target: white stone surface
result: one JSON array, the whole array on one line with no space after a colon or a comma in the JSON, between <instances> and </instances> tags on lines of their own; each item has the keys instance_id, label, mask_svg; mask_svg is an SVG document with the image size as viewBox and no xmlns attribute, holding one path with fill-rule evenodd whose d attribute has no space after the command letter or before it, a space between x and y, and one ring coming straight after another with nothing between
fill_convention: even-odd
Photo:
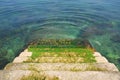
<instances>
[{"instance_id":1,"label":"white stone surface","mask_svg":"<svg viewBox=\"0 0 120 80\"><path fill-rule=\"evenodd\" d=\"M26 57L16 57L13 62L14 63L22 63L22 62L27 60L29 57L25 56Z\"/></svg>"},{"instance_id":2,"label":"white stone surface","mask_svg":"<svg viewBox=\"0 0 120 80\"><path fill-rule=\"evenodd\" d=\"M46 71L46 74L54 76L58 76L60 80L120 80L120 73L112 72L106 72L92 71L79 72L75 72L63 71Z\"/></svg>"},{"instance_id":3,"label":"white stone surface","mask_svg":"<svg viewBox=\"0 0 120 80\"><path fill-rule=\"evenodd\" d=\"M98 52L94 52L93 56L94 55L96 57L101 57L102 55Z\"/></svg>"},{"instance_id":4,"label":"white stone surface","mask_svg":"<svg viewBox=\"0 0 120 80\"><path fill-rule=\"evenodd\" d=\"M80 72L82 71L78 72L66 71L44 71L43 73L48 75L51 76L55 76L59 78L59 80L120 80L120 72L107 72L93 71L88 71ZM28 75L32 72L28 70L21 70L7 71L3 70L5 71L0 72L0 80L20 80L22 76L27 75Z\"/></svg>"},{"instance_id":5,"label":"white stone surface","mask_svg":"<svg viewBox=\"0 0 120 80\"><path fill-rule=\"evenodd\" d=\"M32 72L27 70L26 71L22 70L15 70L11 71L7 70L8 71L4 70L2 71L0 71L0 80L20 80L21 78L22 77L26 75L28 75Z\"/></svg>"},{"instance_id":6,"label":"white stone surface","mask_svg":"<svg viewBox=\"0 0 120 80\"><path fill-rule=\"evenodd\" d=\"M21 52L19 56L21 57L24 56L32 56L32 52Z\"/></svg>"},{"instance_id":7,"label":"white stone surface","mask_svg":"<svg viewBox=\"0 0 120 80\"><path fill-rule=\"evenodd\" d=\"M25 49L24 52L28 52L28 49Z\"/></svg>"},{"instance_id":8,"label":"white stone surface","mask_svg":"<svg viewBox=\"0 0 120 80\"><path fill-rule=\"evenodd\" d=\"M109 63L107 59L98 52L94 52L93 56L95 56L96 62L99 63Z\"/></svg>"},{"instance_id":9,"label":"white stone surface","mask_svg":"<svg viewBox=\"0 0 120 80\"><path fill-rule=\"evenodd\" d=\"M92 72L94 67L95 69L96 67L95 72L97 68L99 70L102 71L100 70L105 71L112 71L110 72L115 71L119 71L116 66L112 63L10 63L3 69L8 70L16 70L20 69L18 70L25 69L27 70L30 66L31 65L33 65L31 66L35 68L39 71L44 71L48 70L49 72L49 70L56 71L54 70L63 71L71 71L75 70L80 71L90 71L90 66L93 67L92 70Z\"/></svg>"},{"instance_id":10,"label":"white stone surface","mask_svg":"<svg viewBox=\"0 0 120 80\"><path fill-rule=\"evenodd\" d=\"M99 63L109 63L107 59L104 57L95 57L95 58L98 64Z\"/></svg>"},{"instance_id":11,"label":"white stone surface","mask_svg":"<svg viewBox=\"0 0 120 80\"><path fill-rule=\"evenodd\" d=\"M31 56L32 56L32 52L28 52L28 49L25 49L24 52L21 52L20 55L13 60L13 63L21 63L25 61Z\"/></svg>"}]
</instances>

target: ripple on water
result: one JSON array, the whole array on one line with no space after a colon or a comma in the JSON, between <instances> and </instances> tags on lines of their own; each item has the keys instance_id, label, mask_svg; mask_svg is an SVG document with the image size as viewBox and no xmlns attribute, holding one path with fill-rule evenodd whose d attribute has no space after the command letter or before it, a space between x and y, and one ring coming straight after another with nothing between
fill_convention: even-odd
<instances>
[{"instance_id":1,"label":"ripple on water","mask_svg":"<svg viewBox=\"0 0 120 80\"><path fill-rule=\"evenodd\" d=\"M11 3L11 0L1 0L0 3L0 34L0 38L2 37L2 39L0 39L0 42L3 46L0 50L7 50L3 52L7 55L3 55L6 59L2 59L7 61L9 57L7 49L9 50L9 48L11 48L11 53L12 55L17 56L16 55L20 49L30 41L41 38L69 38L74 39L76 38L97 39L93 37L96 37L102 39L103 43L105 44L111 41L108 41L104 40L103 35L110 34L112 35L112 31L114 30L118 32L119 30L118 31L115 29L117 25L113 27L112 20L112 18L117 19L115 18L119 19L119 6L117 2L115 6L115 0L113 4L110 0L109 2L105 0L100 1L92 0L86 1L88 0L78 0L74 1L70 0L71 1L65 0L13 0ZM112 44L116 41L120 41L118 37L115 32L115 35L111 36ZM13 48L10 47L12 43L13 44L15 44ZM22 44L21 46L17 46L18 44ZM7 43L6 45L4 42L5 40ZM108 47L107 49L109 51L108 49L112 49ZM14 38L17 37L17 39Z\"/></svg>"}]
</instances>

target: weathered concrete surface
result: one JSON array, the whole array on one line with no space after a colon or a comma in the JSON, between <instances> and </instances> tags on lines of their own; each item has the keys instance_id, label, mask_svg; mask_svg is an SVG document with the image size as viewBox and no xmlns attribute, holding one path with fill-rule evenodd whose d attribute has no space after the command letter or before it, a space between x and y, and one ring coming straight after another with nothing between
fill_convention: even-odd
<instances>
[{"instance_id":1,"label":"weathered concrete surface","mask_svg":"<svg viewBox=\"0 0 120 80\"><path fill-rule=\"evenodd\" d=\"M56 76L61 80L120 80L120 72L107 72L93 71L86 71L80 72L82 71L78 72L64 71L45 71L42 73L46 73L44 74L51 76ZM22 76L27 75L28 75L32 72L31 71L25 70L16 70L12 71L3 71L1 72L0 70L0 80L20 80Z\"/></svg>"},{"instance_id":2,"label":"weathered concrete surface","mask_svg":"<svg viewBox=\"0 0 120 80\"><path fill-rule=\"evenodd\" d=\"M104 57L95 57L95 58L97 62L95 63L109 63L107 59Z\"/></svg>"},{"instance_id":3,"label":"weathered concrete surface","mask_svg":"<svg viewBox=\"0 0 120 80\"><path fill-rule=\"evenodd\" d=\"M102 55L98 52L94 52L93 56L94 55L96 57L101 57Z\"/></svg>"},{"instance_id":4,"label":"weathered concrete surface","mask_svg":"<svg viewBox=\"0 0 120 80\"><path fill-rule=\"evenodd\" d=\"M26 70L30 68L35 68L40 71L43 70L41 71L46 70L58 70L61 71L59 70L64 71L62 70L68 71L66 70L71 71L71 70L84 71L90 71L88 70L93 71L99 70L102 71L119 71L115 65L111 63L12 63L8 64L5 68L5 70L24 70L25 69Z\"/></svg>"},{"instance_id":5,"label":"weathered concrete surface","mask_svg":"<svg viewBox=\"0 0 120 80\"><path fill-rule=\"evenodd\" d=\"M4 68L5 69L0 71L0 80L20 80L22 76L27 75L28 75L32 72L36 72L38 73L42 71L44 73L50 76L54 76L59 77L60 80L120 80L120 73L116 66L113 64L108 62L106 58L102 56L99 52L94 52L94 54L92 55L94 55L97 62L95 63L23 63L23 61L26 61L32 54L30 51L29 53L27 49L18 56L20 57L16 57L14 61L12 62L14 63L10 63Z\"/></svg>"},{"instance_id":6,"label":"weathered concrete surface","mask_svg":"<svg viewBox=\"0 0 120 80\"><path fill-rule=\"evenodd\" d=\"M120 73L118 72L106 72L92 71L76 72L64 71L46 71L47 74L51 75L58 76L60 80L120 80Z\"/></svg>"},{"instance_id":7,"label":"weathered concrete surface","mask_svg":"<svg viewBox=\"0 0 120 80\"><path fill-rule=\"evenodd\" d=\"M107 59L98 52L94 52L93 56L95 56L96 62L97 63L109 63Z\"/></svg>"},{"instance_id":8,"label":"weathered concrete surface","mask_svg":"<svg viewBox=\"0 0 120 80\"><path fill-rule=\"evenodd\" d=\"M20 80L22 76L27 75L28 75L32 72L31 71L17 70L4 70L0 71L0 80Z\"/></svg>"},{"instance_id":9,"label":"weathered concrete surface","mask_svg":"<svg viewBox=\"0 0 120 80\"><path fill-rule=\"evenodd\" d=\"M20 53L20 55L13 60L13 63L21 63L28 60L31 55L32 55L32 52L28 52L27 48L26 50L24 50L25 51ZM63 60L63 61L66 61L66 60L69 61L70 61L64 58L62 58L62 57L59 59L59 57L56 58L56 57L41 57L41 58L39 58L40 60L36 60L36 62L40 62L41 63L41 62L50 62L50 63L52 62L55 61L55 62L59 62L59 60L62 61ZM104 57L99 52L94 52L93 56L95 56L95 59L96 59L96 63L109 63L107 59ZM76 57L76 62L82 62L82 59L80 57ZM74 58L73 58L74 59ZM62 60L61 59L62 59ZM64 59L64 60L63 59Z\"/></svg>"},{"instance_id":10,"label":"weathered concrete surface","mask_svg":"<svg viewBox=\"0 0 120 80\"><path fill-rule=\"evenodd\" d=\"M21 57L16 57L13 61L13 63L21 63L29 59L29 57L28 56L25 56Z\"/></svg>"},{"instance_id":11,"label":"weathered concrete surface","mask_svg":"<svg viewBox=\"0 0 120 80\"><path fill-rule=\"evenodd\" d=\"M29 59L30 56L32 56L32 52L28 52L28 49L25 49L24 51L20 53L20 55L13 60L13 63L21 63Z\"/></svg>"},{"instance_id":12,"label":"weathered concrete surface","mask_svg":"<svg viewBox=\"0 0 120 80\"><path fill-rule=\"evenodd\" d=\"M21 56L25 57L23 56L30 56L28 57L32 56L32 52L23 52L18 56L23 57Z\"/></svg>"}]
</instances>

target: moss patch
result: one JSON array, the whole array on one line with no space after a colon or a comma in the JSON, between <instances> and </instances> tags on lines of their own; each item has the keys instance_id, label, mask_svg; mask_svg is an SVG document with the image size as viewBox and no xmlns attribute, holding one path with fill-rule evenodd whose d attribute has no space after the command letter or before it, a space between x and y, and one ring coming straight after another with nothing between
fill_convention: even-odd
<instances>
[{"instance_id":1,"label":"moss patch","mask_svg":"<svg viewBox=\"0 0 120 80\"><path fill-rule=\"evenodd\" d=\"M93 55L94 50L90 47L90 45L87 41L75 40L68 40L70 39L64 40L42 40L44 39L37 41L30 44L28 48L29 51L33 53L30 59L29 59L25 62L48 62L53 63L51 62L56 63L61 62L65 63L69 62L67 63L89 63L96 62L95 59L95 57Z\"/></svg>"},{"instance_id":2,"label":"moss patch","mask_svg":"<svg viewBox=\"0 0 120 80\"><path fill-rule=\"evenodd\" d=\"M47 75L44 73L33 72L27 76L23 76L20 80L59 80L59 78L55 76L51 76Z\"/></svg>"}]
</instances>

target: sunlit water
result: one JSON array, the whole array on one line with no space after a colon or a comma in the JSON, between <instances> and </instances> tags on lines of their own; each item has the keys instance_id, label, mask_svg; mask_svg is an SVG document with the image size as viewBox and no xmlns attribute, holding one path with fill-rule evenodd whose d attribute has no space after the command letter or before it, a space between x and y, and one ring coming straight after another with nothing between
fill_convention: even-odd
<instances>
[{"instance_id":1,"label":"sunlit water","mask_svg":"<svg viewBox=\"0 0 120 80\"><path fill-rule=\"evenodd\" d=\"M29 42L38 39L43 38L48 39L52 38L53 39L73 39L80 38L89 40L92 46L98 51L102 53L109 61L115 63L120 69L120 0L0 0L0 66L1 68L6 64L14 59L25 47Z\"/></svg>"}]
</instances>

